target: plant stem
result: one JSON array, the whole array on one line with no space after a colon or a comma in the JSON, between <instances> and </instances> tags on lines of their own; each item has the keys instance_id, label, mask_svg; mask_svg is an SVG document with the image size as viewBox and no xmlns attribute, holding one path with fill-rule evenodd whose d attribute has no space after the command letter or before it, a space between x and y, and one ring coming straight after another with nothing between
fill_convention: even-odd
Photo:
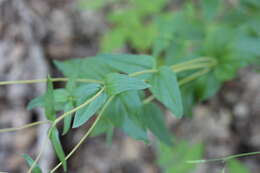
<instances>
[{"instance_id":1,"label":"plant stem","mask_svg":"<svg viewBox=\"0 0 260 173\"><path fill-rule=\"evenodd\" d=\"M132 77L140 75L150 73L154 73L158 71L154 69L150 69L148 70L147 70L136 72L129 74L130 77Z\"/></svg>"},{"instance_id":2,"label":"plant stem","mask_svg":"<svg viewBox=\"0 0 260 173\"><path fill-rule=\"evenodd\" d=\"M45 136L45 138L41 148L40 147L40 151L33 163L27 173L31 173L34 168L40 159L41 156L46 148L49 137L50 137L53 126L50 127L52 128L50 128L47 136Z\"/></svg>"},{"instance_id":3,"label":"plant stem","mask_svg":"<svg viewBox=\"0 0 260 173\"><path fill-rule=\"evenodd\" d=\"M248 156L259 155L260 153L260 151L258 151L256 152L244 153L240 154L232 155L225 157L213 159L203 160L192 160L186 162L188 163L201 163L216 162L226 162L233 159L244 157Z\"/></svg>"},{"instance_id":4,"label":"plant stem","mask_svg":"<svg viewBox=\"0 0 260 173\"><path fill-rule=\"evenodd\" d=\"M39 153L37 157L27 173L31 173L32 170L39 160L44 150L51 132L52 128L54 128L57 124L58 123L62 120L67 116L73 113L86 106L94 100L104 91L105 87L103 87L99 92L89 99L82 104L75 108L67 112L66 112L58 118L53 122L46 139L44 140L44 144Z\"/></svg>"},{"instance_id":5,"label":"plant stem","mask_svg":"<svg viewBox=\"0 0 260 173\"><path fill-rule=\"evenodd\" d=\"M0 85L5 85L20 84L26 84L41 83L46 83L47 81L47 79L37 79L35 80L26 80L10 81L4 81L0 82ZM74 80L77 82L90 83L98 83L102 84L103 82L98 80L90 79L78 79ZM51 81L54 82L66 82L70 79L66 78L51 78Z\"/></svg>"},{"instance_id":6,"label":"plant stem","mask_svg":"<svg viewBox=\"0 0 260 173\"><path fill-rule=\"evenodd\" d=\"M209 72L210 70L211 69L208 68L204 69L195 73L194 73L191 75L179 81L179 85L181 86L191 81L196 79L201 76Z\"/></svg>"},{"instance_id":7,"label":"plant stem","mask_svg":"<svg viewBox=\"0 0 260 173\"><path fill-rule=\"evenodd\" d=\"M81 139L78 143L66 157L65 160L67 160L73 155L86 139L95 127L100 119L105 110L110 103L114 97L113 95L112 97L110 97L102 108L99 114L96 119L92 125ZM50 171L50 173L54 173L62 164L62 162L59 163L59 164Z\"/></svg>"},{"instance_id":8,"label":"plant stem","mask_svg":"<svg viewBox=\"0 0 260 173\"><path fill-rule=\"evenodd\" d=\"M21 126L22 127L18 127L10 128L0 129L0 133L9 132L17 131L20 130L24 130L24 129L39 125L43 124L47 124L51 122L49 121L37 121L39 122L35 122Z\"/></svg>"},{"instance_id":9,"label":"plant stem","mask_svg":"<svg viewBox=\"0 0 260 173\"><path fill-rule=\"evenodd\" d=\"M102 94L102 93L105 89L105 88L104 86L101 90L92 97L86 101L82 104L77 107L76 107L73 109L67 112L66 112L63 114L58 118L54 121L54 125L55 125L65 118L67 116L72 114L73 113L86 106L93 101L101 94Z\"/></svg>"}]
</instances>

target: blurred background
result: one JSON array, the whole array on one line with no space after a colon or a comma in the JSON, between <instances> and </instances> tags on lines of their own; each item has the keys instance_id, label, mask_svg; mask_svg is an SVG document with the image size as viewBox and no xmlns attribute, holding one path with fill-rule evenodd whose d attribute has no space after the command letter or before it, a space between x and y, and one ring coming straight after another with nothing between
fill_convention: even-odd
<instances>
[{"instance_id":1,"label":"blurred background","mask_svg":"<svg viewBox=\"0 0 260 173\"><path fill-rule=\"evenodd\" d=\"M260 0L196 0L192 1L176 0L80 0L76 1L68 0L0 0L0 81L35 79L43 79L49 74L55 77L60 77L61 73L54 67L52 61L93 56L99 53L118 53L151 54L160 57L161 63L172 64L182 61L181 57L191 57L199 55L211 55L222 61L234 55L251 60L245 65L237 65L240 59L230 58L230 63L235 64L238 69L224 71L222 75L223 86L216 82L209 87L215 89L209 93L210 99L197 99L200 103L187 110L185 118L175 119L165 110L166 121L175 141L175 145L169 148L155 142L148 145L130 138L125 135L120 131L115 132L111 146L107 144L104 136L89 138L69 161L69 173L221 173L225 167L226 172L235 173L260 173L260 156L245 157L238 160L233 160L225 164L218 162L203 164L187 164L186 160L216 158L229 155L260 150L260 76L259 72L260 52ZM15 127L36 121L43 120L43 113L41 109L27 111L26 106L31 99L42 94L45 90L45 84L40 84L0 86L0 128ZM19 173L27 172L28 168L21 155L27 153L35 158L41 146L47 127L43 125L36 128L32 128L17 132L0 134L0 172ZM70 134L61 138L66 154L73 147L84 133L88 127L73 130ZM40 162L43 169L47 170L58 163L50 145L45 151ZM237 49L228 49L231 45ZM193 90L188 86L185 90ZM62 83L55 86L62 87Z\"/></svg>"}]
</instances>

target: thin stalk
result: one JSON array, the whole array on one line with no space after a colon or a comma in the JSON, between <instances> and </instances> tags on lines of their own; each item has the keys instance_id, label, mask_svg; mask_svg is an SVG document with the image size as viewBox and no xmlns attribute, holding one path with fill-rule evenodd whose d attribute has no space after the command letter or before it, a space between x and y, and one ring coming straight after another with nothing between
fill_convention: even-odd
<instances>
[{"instance_id":1,"label":"thin stalk","mask_svg":"<svg viewBox=\"0 0 260 173\"><path fill-rule=\"evenodd\" d=\"M201 163L216 162L228 162L226 161L234 159L248 156L259 155L260 153L260 151L256 151L258 152L243 153L241 154L232 155L225 157L213 159L203 160L191 160L186 162L189 163L193 163L191 164L197 163Z\"/></svg>"},{"instance_id":2,"label":"thin stalk","mask_svg":"<svg viewBox=\"0 0 260 173\"><path fill-rule=\"evenodd\" d=\"M63 114L58 118L54 121L54 123L55 125L65 118L66 116L70 115L75 112L79 110L80 109L81 109L86 106L93 101L99 96L100 96L105 89L105 87L103 87L99 92L89 99L82 104L75 108L67 112L66 112Z\"/></svg>"},{"instance_id":3,"label":"thin stalk","mask_svg":"<svg viewBox=\"0 0 260 173\"><path fill-rule=\"evenodd\" d=\"M40 121L36 122L24 125L20 127L16 127L10 128L0 129L0 133L9 132L17 131L22 130L35 126L43 124L47 124L51 122L49 121Z\"/></svg>"},{"instance_id":4,"label":"thin stalk","mask_svg":"<svg viewBox=\"0 0 260 173\"><path fill-rule=\"evenodd\" d=\"M10 81L4 81L0 82L0 85L5 85L20 84L26 84L41 83L46 83L47 81L47 79L36 79L34 80L26 80ZM78 79L74 80L77 82L88 83L98 83L102 84L103 82L98 80L90 79ZM66 82L70 79L66 78L52 78L51 81L54 82Z\"/></svg>"},{"instance_id":5,"label":"thin stalk","mask_svg":"<svg viewBox=\"0 0 260 173\"><path fill-rule=\"evenodd\" d=\"M185 84L191 81L196 79L201 76L209 72L210 70L211 69L207 68L205 69L204 69L195 73L194 73L191 75L179 81L179 84L180 86Z\"/></svg>"},{"instance_id":6,"label":"thin stalk","mask_svg":"<svg viewBox=\"0 0 260 173\"><path fill-rule=\"evenodd\" d=\"M177 73L189 70L194 70L204 68L209 68L213 66L213 64L211 63L202 63L200 64L193 64L177 68L172 68L173 71Z\"/></svg>"},{"instance_id":7,"label":"thin stalk","mask_svg":"<svg viewBox=\"0 0 260 173\"><path fill-rule=\"evenodd\" d=\"M112 97L114 96L110 97L102 108L99 114L96 119L92 125L81 139L78 143L66 157L65 160L67 160L73 155L86 139L95 127L103 114L105 110L110 103L114 97ZM54 173L62 164L61 161L59 164L50 171L50 173Z\"/></svg>"},{"instance_id":8,"label":"thin stalk","mask_svg":"<svg viewBox=\"0 0 260 173\"><path fill-rule=\"evenodd\" d=\"M157 70L153 69L149 69L151 70L147 70L136 72L129 74L130 77L132 77L144 74L153 73L157 72Z\"/></svg>"},{"instance_id":9,"label":"thin stalk","mask_svg":"<svg viewBox=\"0 0 260 173\"><path fill-rule=\"evenodd\" d=\"M103 87L98 93L86 101L82 104L75 108L67 112L66 112L58 118L53 122L46 139L44 140L44 144L39 153L37 157L27 173L31 173L32 170L39 160L41 156L45 149L45 147L48 141L49 136L50 138L50 133L52 129L53 128L62 120L67 116L73 113L86 106L94 100L103 92L105 88Z\"/></svg>"},{"instance_id":10,"label":"thin stalk","mask_svg":"<svg viewBox=\"0 0 260 173\"><path fill-rule=\"evenodd\" d=\"M211 63L216 63L216 60L210 57L199 57L201 58L197 58L181 63L170 66L173 68L179 68L179 67L188 65L192 64L201 63L208 63L206 62Z\"/></svg>"},{"instance_id":11,"label":"thin stalk","mask_svg":"<svg viewBox=\"0 0 260 173\"><path fill-rule=\"evenodd\" d=\"M45 136L44 142L41 148L39 153L31 166L27 173L31 173L33 169L36 165L40 159L41 156L45 150L48 142L49 137L50 137L53 126L52 126L49 131L47 136Z\"/></svg>"}]
</instances>

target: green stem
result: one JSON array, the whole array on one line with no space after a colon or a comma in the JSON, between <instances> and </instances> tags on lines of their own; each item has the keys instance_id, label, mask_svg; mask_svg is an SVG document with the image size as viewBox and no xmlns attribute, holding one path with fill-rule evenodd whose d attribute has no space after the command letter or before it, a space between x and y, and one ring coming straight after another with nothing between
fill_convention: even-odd
<instances>
[{"instance_id":1,"label":"green stem","mask_svg":"<svg viewBox=\"0 0 260 173\"><path fill-rule=\"evenodd\" d=\"M41 83L46 83L47 81L47 79L37 79L35 80L26 80L10 81L4 81L0 82L0 85L4 85L19 84L26 84ZM76 79L76 82L89 83L98 83L102 84L103 82L98 80L90 79ZM66 82L70 79L66 78L51 78L51 81L54 82Z\"/></svg>"},{"instance_id":2,"label":"green stem","mask_svg":"<svg viewBox=\"0 0 260 173\"><path fill-rule=\"evenodd\" d=\"M225 157L213 159L203 160L191 160L186 162L189 163L194 163L192 164L201 163L216 162L226 162L233 159L244 157L248 156L259 155L260 153L260 151L255 152L245 153L233 155Z\"/></svg>"},{"instance_id":3,"label":"green stem","mask_svg":"<svg viewBox=\"0 0 260 173\"><path fill-rule=\"evenodd\" d=\"M154 69L149 69L151 70L147 70L136 72L129 74L130 77L132 77L145 74L150 73L154 73L158 71Z\"/></svg>"},{"instance_id":4,"label":"green stem","mask_svg":"<svg viewBox=\"0 0 260 173\"><path fill-rule=\"evenodd\" d=\"M67 116L68 116L82 108L86 106L98 97L105 89L105 87L103 87L99 92L89 99L82 104L75 108L67 112L66 112L58 118L53 122L46 139L45 138L43 147L41 147L40 151L37 157L27 173L31 173L32 170L39 160L41 156L45 149L45 147L47 144L48 140L50 136L50 133L52 129L53 128L61 121Z\"/></svg>"},{"instance_id":5,"label":"green stem","mask_svg":"<svg viewBox=\"0 0 260 173\"><path fill-rule=\"evenodd\" d=\"M110 103L114 97L113 95L112 97L110 97L102 108L99 114L94 122L85 134L78 143L66 157L65 160L67 160L73 155L86 139L95 127L103 114L105 110ZM54 173L62 164L62 162L61 162L51 170L50 173Z\"/></svg>"},{"instance_id":6,"label":"green stem","mask_svg":"<svg viewBox=\"0 0 260 173\"><path fill-rule=\"evenodd\" d=\"M63 114L58 118L54 121L54 125L55 125L65 118L66 116L70 115L75 112L79 110L80 109L81 109L89 104L93 101L99 96L100 96L105 89L105 87L103 87L99 92L89 99L87 100L82 104L77 107L76 107L73 109L67 112L66 112Z\"/></svg>"},{"instance_id":7,"label":"green stem","mask_svg":"<svg viewBox=\"0 0 260 173\"><path fill-rule=\"evenodd\" d=\"M37 122L36 122L24 125L25 126L10 128L0 129L0 133L9 132L17 131L20 130L24 130L24 129L39 125L43 124L47 124L51 122L49 121L39 121Z\"/></svg>"},{"instance_id":8,"label":"green stem","mask_svg":"<svg viewBox=\"0 0 260 173\"><path fill-rule=\"evenodd\" d=\"M31 173L34 168L40 159L41 156L45 150L48 142L49 137L50 137L53 126L52 125L49 131L47 136L45 136L45 138L42 147L41 145L40 151L33 163L27 173Z\"/></svg>"}]
</instances>

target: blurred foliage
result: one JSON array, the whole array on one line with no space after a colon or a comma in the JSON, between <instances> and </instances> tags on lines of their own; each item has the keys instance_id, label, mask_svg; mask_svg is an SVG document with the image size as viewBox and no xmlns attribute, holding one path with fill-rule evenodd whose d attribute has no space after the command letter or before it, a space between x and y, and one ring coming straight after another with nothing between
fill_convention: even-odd
<instances>
[{"instance_id":1,"label":"blurred foliage","mask_svg":"<svg viewBox=\"0 0 260 173\"><path fill-rule=\"evenodd\" d=\"M157 152L158 158L157 162L160 166L163 172L166 173L191 173L198 165L194 164L190 164L186 162L189 160L196 160L201 158L203 153L203 145L201 144L192 145L188 143L185 141L181 141L171 147L161 143L161 144L157 145Z\"/></svg>"},{"instance_id":2,"label":"blurred foliage","mask_svg":"<svg viewBox=\"0 0 260 173\"><path fill-rule=\"evenodd\" d=\"M227 164L227 171L228 169L227 173L250 173L250 170L243 164L239 161L237 160L230 160Z\"/></svg>"}]
</instances>

